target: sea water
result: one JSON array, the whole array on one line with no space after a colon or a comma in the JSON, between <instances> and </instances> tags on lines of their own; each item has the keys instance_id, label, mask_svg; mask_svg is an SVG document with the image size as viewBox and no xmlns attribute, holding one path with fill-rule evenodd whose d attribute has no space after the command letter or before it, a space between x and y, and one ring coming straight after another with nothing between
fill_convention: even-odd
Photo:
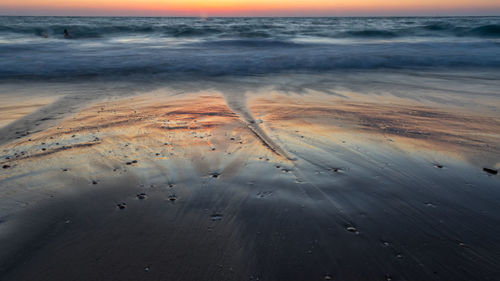
<instances>
[{"instance_id":1,"label":"sea water","mask_svg":"<svg viewBox=\"0 0 500 281\"><path fill-rule=\"evenodd\" d=\"M136 75L191 75L214 76L237 75L260 75L274 73L304 72L311 73L343 70L416 69L430 70L465 69L500 69L500 17L400 17L378 18L155 18L133 17L0 17L0 79L22 78L29 79L98 77L109 78ZM65 28L69 33L69 39L64 36Z\"/></svg>"}]
</instances>

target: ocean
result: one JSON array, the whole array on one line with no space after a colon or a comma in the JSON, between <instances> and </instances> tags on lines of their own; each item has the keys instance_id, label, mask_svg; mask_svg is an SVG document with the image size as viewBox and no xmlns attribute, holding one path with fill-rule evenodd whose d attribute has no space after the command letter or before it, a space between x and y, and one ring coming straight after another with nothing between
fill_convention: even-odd
<instances>
[{"instance_id":1,"label":"ocean","mask_svg":"<svg viewBox=\"0 0 500 281\"><path fill-rule=\"evenodd\" d=\"M0 79L20 78L29 79L97 77L107 78L128 77L132 75L199 75L203 76L256 75L275 73L312 73L341 70L412 69L496 69L500 67L500 17L409 17L367 18L154 18L132 17L0 17ZM70 33L70 38L63 37L65 28Z\"/></svg>"}]
</instances>

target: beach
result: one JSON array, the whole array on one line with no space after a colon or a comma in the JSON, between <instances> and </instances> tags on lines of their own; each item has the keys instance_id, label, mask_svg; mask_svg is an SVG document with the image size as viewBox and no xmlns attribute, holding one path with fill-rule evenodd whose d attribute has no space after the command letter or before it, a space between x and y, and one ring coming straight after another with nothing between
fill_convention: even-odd
<instances>
[{"instance_id":1,"label":"beach","mask_svg":"<svg viewBox=\"0 0 500 281\"><path fill-rule=\"evenodd\" d=\"M103 70L106 64L80 67L50 63L37 75L32 65L22 74L6 60L0 72L0 280L495 280L500 272L500 175L500 82L495 58L487 66L435 67L363 67L310 70L318 62L306 54L305 66L296 61L298 71L285 71L277 66L280 57L274 58L274 67L260 68L250 62L245 73L215 58L202 60L187 71L189 64L158 66L153 74L150 66L131 75L127 66L120 66L124 73L91 74ZM234 55L231 61L241 63L245 55ZM494 57L497 43L487 41ZM291 48L281 46L284 53Z\"/></svg>"}]
</instances>

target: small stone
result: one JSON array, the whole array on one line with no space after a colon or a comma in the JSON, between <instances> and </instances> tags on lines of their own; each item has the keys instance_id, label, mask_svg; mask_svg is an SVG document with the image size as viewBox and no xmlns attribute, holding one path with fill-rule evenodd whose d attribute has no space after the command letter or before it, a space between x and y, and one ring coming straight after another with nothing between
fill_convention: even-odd
<instances>
[{"instance_id":1,"label":"small stone","mask_svg":"<svg viewBox=\"0 0 500 281\"><path fill-rule=\"evenodd\" d=\"M137 198L141 200L145 199L147 197L145 193L139 193L141 194L137 194Z\"/></svg>"},{"instance_id":2,"label":"small stone","mask_svg":"<svg viewBox=\"0 0 500 281\"><path fill-rule=\"evenodd\" d=\"M346 230L353 233L357 233L358 232L356 228L353 226L350 226L346 227Z\"/></svg>"},{"instance_id":3,"label":"small stone","mask_svg":"<svg viewBox=\"0 0 500 281\"><path fill-rule=\"evenodd\" d=\"M169 198L169 200L173 202L174 200L175 202L177 198L176 195L170 195Z\"/></svg>"},{"instance_id":4,"label":"small stone","mask_svg":"<svg viewBox=\"0 0 500 281\"><path fill-rule=\"evenodd\" d=\"M93 180L92 183L94 185L96 185L98 182L95 180Z\"/></svg>"},{"instance_id":5,"label":"small stone","mask_svg":"<svg viewBox=\"0 0 500 281\"><path fill-rule=\"evenodd\" d=\"M330 274L325 274L324 276L324 280L332 280L332 278Z\"/></svg>"},{"instance_id":6,"label":"small stone","mask_svg":"<svg viewBox=\"0 0 500 281\"><path fill-rule=\"evenodd\" d=\"M117 207L120 209L125 209L126 207L126 203L122 203L124 202L117 204Z\"/></svg>"},{"instance_id":7,"label":"small stone","mask_svg":"<svg viewBox=\"0 0 500 281\"><path fill-rule=\"evenodd\" d=\"M222 218L222 214L219 214L215 213L217 214L212 214L211 216L211 220L214 221L220 221Z\"/></svg>"},{"instance_id":8,"label":"small stone","mask_svg":"<svg viewBox=\"0 0 500 281\"><path fill-rule=\"evenodd\" d=\"M491 174L495 175L499 172L498 171L493 169L487 168L483 168L483 171L488 173Z\"/></svg>"},{"instance_id":9,"label":"small stone","mask_svg":"<svg viewBox=\"0 0 500 281\"><path fill-rule=\"evenodd\" d=\"M7 169L11 167L10 165L3 165L2 167L3 169Z\"/></svg>"}]
</instances>

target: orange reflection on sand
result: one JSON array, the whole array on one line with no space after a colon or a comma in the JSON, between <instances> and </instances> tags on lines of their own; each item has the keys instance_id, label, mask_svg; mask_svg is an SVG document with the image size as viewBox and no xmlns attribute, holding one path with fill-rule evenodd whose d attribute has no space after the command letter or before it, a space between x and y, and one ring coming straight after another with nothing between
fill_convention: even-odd
<instances>
[{"instance_id":1,"label":"orange reflection on sand","mask_svg":"<svg viewBox=\"0 0 500 281\"><path fill-rule=\"evenodd\" d=\"M349 138L355 140L371 138L389 142L405 150L417 151L421 149L450 153L468 158L474 156L486 157L494 166L500 153L500 120L493 116L485 116L470 112L459 112L451 110L439 109L421 105L407 104L357 102L325 97L316 98L311 96L304 97L298 96L275 95L255 98L249 103L255 117L264 120L264 124L271 130L285 130L292 133L295 138L312 137L325 140L336 140ZM284 132L277 132L283 139Z\"/></svg>"},{"instance_id":2,"label":"orange reflection on sand","mask_svg":"<svg viewBox=\"0 0 500 281\"><path fill-rule=\"evenodd\" d=\"M59 164L88 166L88 159L109 167L119 167L133 160L140 161L144 167L148 163L154 166L156 161L197 160L192 163L200 174L206 174L213 170L219 170L223 167L229 167L234 170L242 166L245 161L258 155L272 158L273 154L254 134L240 118L227 107L223 98L216 94L199 95L176 97L157 97L152 94L108 102L97 103L66 119L56 126L10 143L2 147L10 158L2 161L2 165L28 165L35 169L41 168L35 163L47 163L53 161Z\"/></svg>"}]
</instances>

